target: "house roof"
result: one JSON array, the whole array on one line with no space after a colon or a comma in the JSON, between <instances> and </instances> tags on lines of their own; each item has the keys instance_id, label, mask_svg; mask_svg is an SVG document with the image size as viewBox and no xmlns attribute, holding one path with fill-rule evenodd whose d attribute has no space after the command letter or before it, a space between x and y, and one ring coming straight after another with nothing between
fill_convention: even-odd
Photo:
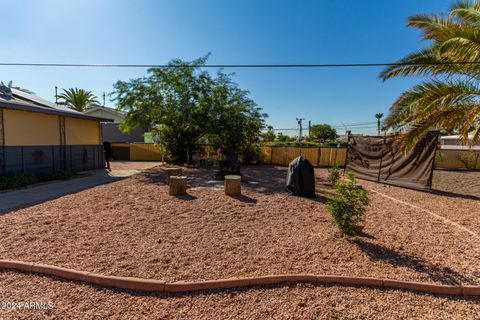
<instances>
[{"instance_id":1,"label":"house roof","mask_svg":"<svg viewBox=\"0 0 480 320\"><path fill-rule=\"evenodd\" d=\"M440 136L439 139L448 140L460 140L461 138L461 136L459 135L450 135L446 136ZM473 139L474 132L473 134L473 132L468 134L468 139Z\"/></svg>"},{"instance_id":2,"label":"house roof","mask_svg":"<svg viewBox=\"0 0 480 320\"><path fill-rule=\"evenodd\" d=\"M83 114L90 114L96 111L102 111L115 115L124 117L126 114L125 112L111 108L107 107L100 106L96 107L90 108L84 111Z\"/></svg>"},{"instance_id":3,"label":"house roof","mask_svg":"<svg viewBox=\"0 0 480 320\"><path fill-rule=\"evenodd\" d=\"M58 105L33 95L14 88L10 88L11 92L11 96L7 97L4 95L0 96L0 108L12 109L32 112L47 113L45 114L59 115L83 119L88 120L92 120L108 122L112 122L112 119L98 117L86 115L80 112L67 108L67 107Z\"/></svg>"}]
</instances>

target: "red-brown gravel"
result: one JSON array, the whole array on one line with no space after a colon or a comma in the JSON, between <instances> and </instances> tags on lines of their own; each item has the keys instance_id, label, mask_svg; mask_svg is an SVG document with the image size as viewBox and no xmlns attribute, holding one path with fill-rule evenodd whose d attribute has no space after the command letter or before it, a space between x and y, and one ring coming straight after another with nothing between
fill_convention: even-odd
<instances>
[{"instance_id":1,"label":"red-brown gravel","mask_svg":"<svg viewBox=\"0 0 480 320\"><path fill-rule=\"evenodd\" d=\"M375 194L370 195L372 201L367 213L367 225L364 236L348 240L339 236L326 211L321 190L316 200L288 196L283 191L286 168L263 166L245 168L244 196L236 198L226 197L222 191L202 188L190 189L188 197L169 197L167 187L162 184L163 174L157 169L111 184L98 187L4 215L0 219L0 257L5 258L45 263L104 274L173 280L195 280L291 273L306 273L382 277L394 279L452 284L480 284L480 250L477 239L420 211L399 204ZM206 179L212 172L188 168L187 173L193 186L210 185ZM318 187L322 188L324 170L318 170ZM468 205L475 200L461 199Z\"/></svg>"},{"instance_id":2,"label":"red-brown gravel","mask_svg":"<svg viewBox=\"0 0 480 320\"><path fill-rule=\"evenodd\" d=\"M459 186L457 193L440 191L440 185L434 181L434 188L438 188L429 192L423 192L397 187L366 181L360 181L368 189L375 190L387 195L425 209L442 216L459 224L480 235L480 192L478 184L471 183L472 178L462 179L462 175L475 176L480 182L480 172L459 172L437 171L435 173L438 181L442 176L445 181L451 181L450 190L461 181L466 185L461 188ZM467 189L469 185L470 194L464 194L462 190ZM473 194L478 194L478 196L472 195ZM398 205L402 208L404 206Z\"/></svg>"},{"instance_id":3,"label":"red-brown gravel","mask_svg":"<svg viewBox=\"0 0 480 320\"><path fill-rule=\"evenodd\" d=\"M353 287L299 285L197 293L184 295L148 295L100 288L74 282L55 280L35 275L10 272L0 272L0 296L2 301L9 302L34 301L54 304L52 310L0 310L0 318L5 320L16 319L330 319L450 319L474 320L480 318L480 299L427 295L391 290Z\"/></svg>"}]
</instances>

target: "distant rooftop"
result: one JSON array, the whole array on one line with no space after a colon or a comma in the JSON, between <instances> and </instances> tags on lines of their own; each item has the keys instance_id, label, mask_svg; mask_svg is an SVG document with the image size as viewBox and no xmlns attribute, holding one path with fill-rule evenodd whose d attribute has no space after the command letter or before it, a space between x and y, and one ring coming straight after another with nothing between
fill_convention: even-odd
<instances>
[{"instance_id":1,"label":"distant rooftop","mask_svg":"<svg viewBox=\"0 0 480 320\"><path fill-rule=\"evenodd\" d=\"M83 114L83 113L73 110L65 106L59 105L18 89L13 88L9 88L5 86L0 86L0 108L14 109L33 112L37 112L57 115L61 115L78 118L111 122L112 119L96 117Z\"/></svg>"}]
</instances>

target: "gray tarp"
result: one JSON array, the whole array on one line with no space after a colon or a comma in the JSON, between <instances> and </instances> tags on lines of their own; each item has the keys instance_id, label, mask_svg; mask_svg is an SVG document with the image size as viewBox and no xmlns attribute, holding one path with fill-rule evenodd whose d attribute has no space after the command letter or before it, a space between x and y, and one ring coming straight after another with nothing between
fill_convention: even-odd
<instances>
[{"instance_id":1,"label":"gray tarp","mask_svg":"<svg viewBox=\"0 0 480 320\"><path fill-rule=\"evenodd\" d=\"M358 178L368 180L386 183L399 186L416 189L427 190L431 188L431 182L438 136L438 132L429 132L406 156L398 148L394 137L362 136L350 136L347 151L347 160L346 169L354 171Z\"/></svg>"},{"instance_id":2,"label":"gray tarp","mask_svg":"<svg viewBox=\"0 0 480 320\"><path fill-rule=\"evenodd\" d=\"M310 162L301 156L299 156L290 163L287 175L286 184L286 191L294 195L315 198L315 178L314 169Z\"/></svg>"}]
</instances>

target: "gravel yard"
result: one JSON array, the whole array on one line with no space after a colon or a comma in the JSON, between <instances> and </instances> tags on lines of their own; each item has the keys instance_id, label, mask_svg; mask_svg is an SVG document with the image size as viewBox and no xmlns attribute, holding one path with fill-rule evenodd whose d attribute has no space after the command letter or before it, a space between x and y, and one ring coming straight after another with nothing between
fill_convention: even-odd
<instances>
[{"instance_id":1,"label":"gravel yard","mask_svg":"<svg viewBox=\"0 0 480 320\"><path fill-rule=\"evenodd\" d=\"M0 217L0 254L2 258L37 262L111 275L187 281L289 273L305 273L365 276L446 284L480 284L480 250L479 239L422 211L393 201L376 193L370 193L371 204L367 212L365 234L351 239L340 237L323 205L332 190L325 183L326 170L317 169L317 199L307 199L290 196L283 192L286 168L269 166L244 167L243 195L235 198L225 196L219 185L209 181L210 171L202 169L185 169L191 186L186 197L170 197L160 169L154 168L120 181L97 187L28 208L9 213ZM52 314L64 310L73 313L92 308L93 301L99 301L100 307L122 303L118 308L102 309L104 317L131 311L133 319L152 309L159 316L185 317L211 314L213 318L239 317L264 317L273 311L283 319L295 312L310 318L335 318L340 313L348 317L364 318L376 313L378 318L387 318L391 315L417 315L422 319L455 316L459 318L479 318L479 299L456 299L385 290L360 288L299 286L234 291L158 298L103 289L30 275L2 272L0 294L16 299L28 298L30 292L54 300L56 307ZM480 223L478 200L413 191L361 181L365 187L434 211L476 232ZM86 301L75 300L81 294Z\"/></svg>"},{"instance_id":2,"label":"gravel yard","mask_svg":"<svg viewBox=\"0 0 480 320\"><path fill-rule=\"evenodd\" d=\"M375 190L395 198L415 205L430 211L462 225L480 235L480 172L454 171L450 171L434 170L433 188L432 192L423 192L365 181L360 182L365 186L371 190ZM401 208L405 207L402 204Z\"/></svg>"},{"instance_id":3,"label":"gravel yard","mask_svg":"<svg viewBox=\"0 0 480 320\"><path fill-rule=\"evenodd\" d=\"M474 196L479 198L480 201L480 171L460 171L462 170L455 171L439 170L435 170L433 176L433 180L432 184L434 189L448 194L449 192L452 196L456 195Z\"/></svg>"},{"instance_id":4,"label":"gravel yard","mask_svg":"<svg viewBox=\"0 0 480 320\"><path fill-rule=\"evenodd\" d=\"M16 319L240 319L410 319L451 319L474 320L480 318L480 300L474 299L427 295L391 290L329 286L298 285L278 287L254 288L246 290L232 290L181 295L149 295L99 288L79 283L56 280L34 275L9 272L0 272L0 295L3 301L24 301L53 302L53 310L17 310L11 312L0 310L0 317L5 320Z\"/></svg>"}]
</instances>

